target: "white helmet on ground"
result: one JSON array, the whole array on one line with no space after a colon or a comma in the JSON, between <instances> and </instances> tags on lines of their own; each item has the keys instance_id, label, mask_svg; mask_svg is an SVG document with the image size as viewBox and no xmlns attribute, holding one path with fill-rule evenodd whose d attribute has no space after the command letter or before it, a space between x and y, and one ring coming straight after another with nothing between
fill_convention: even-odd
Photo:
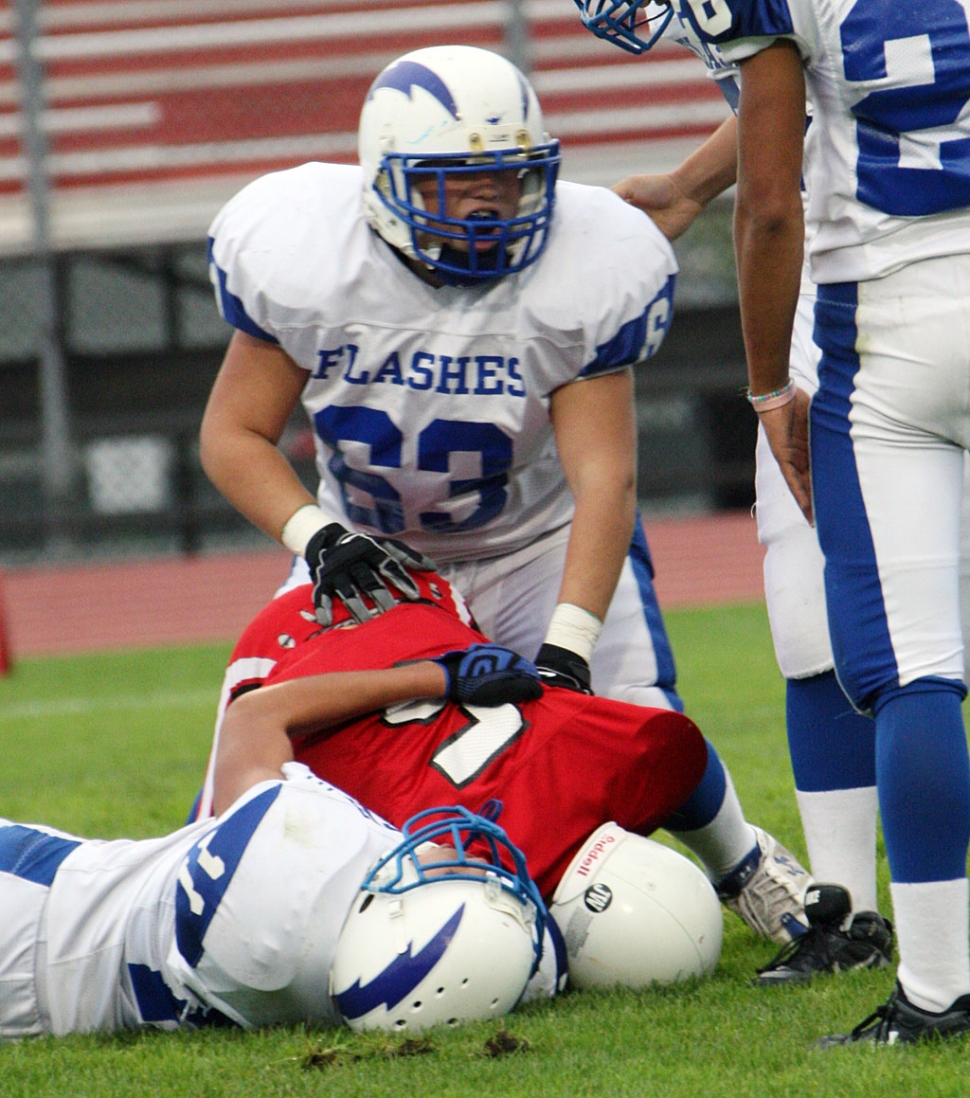
<instances>
[{"instance_id":1,"label":"white helmet on ground","mask_svg":"<svg viewBox=\"0 0 970 1098\"><path fill-rule=\"evenodd\" d=\"M721 905L709 880L693 862L662 844L626 831L612 822L598 829L583 845L564 874L549 910L563 932L568 959L570 985L581 988L612 986L644 987L652 983L667 984L712 972L720 956L723 928Z\"/></svg>"},{"instance_id":2,"label":"white helmet on ground","mask_svg":"<svg viewBox=\"0 0 970 1098\"><path fill-rule=\"evenodd\" d=\"M513 64L494 52L470 46L438 46L413 51L384 68L370 87L361 113L358 140L359 159L363 170L364 212L369 223L390 245L431 268L441 281L457 285L479 282L518 272L536 260L545 246L555 200L555 183L560 161L559 144L545 134L540 106L529 81ZM418 179L436 178L440 196L448 176L511 171L520 181L519 209L511 219L482 211L466 219L445 217L443 210L434 217L434 236L428 237L429 214L414 185Z\"/></svg>"},{"instance_id":3,"label":"white helmet on ground","mask_svg":"<svg viewBox=\"0 0 970 1098\"><path fill-rule=\"evenodd\" d=\"M513 1009L539 965L547 913L537 889L527 874L523 857L493 820L458 807L423 811L403 827L404 841L379 861L364 881L341 930L330 975L330 992L341 1015L350 1028L420 1031L435 1025L496 1018ZM454 847L456 858L423 866L417 857L430 843Z\"/></svg>"}]
</instances>

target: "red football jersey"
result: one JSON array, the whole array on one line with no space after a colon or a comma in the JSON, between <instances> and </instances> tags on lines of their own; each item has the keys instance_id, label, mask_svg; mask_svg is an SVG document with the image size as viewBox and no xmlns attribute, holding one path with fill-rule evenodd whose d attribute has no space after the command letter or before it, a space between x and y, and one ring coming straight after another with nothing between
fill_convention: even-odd
<instances>
[{"instance_id":1,"label":"red football jersey","mask_svg":"<svg viewBox=\"0 0 970 1098\"><path fill-rule=\"evenodd\" d=\"M500 824L526 856L531 875L548 898L583 840L610 819L629 830L648 835L690 796L706 766L706 745L692 720L674 711L646 708L549 687L538 701L494 707L465 707L438 699L403 705L353 721L341 729L293 740L296 759L397 826L423 809L458 804L478 812L489 799L503 802ZM309 584L273 600L252 621L232 651L222 702L260 684L333 671L378 669L487 641L472 625L463 602L439 576L429 573L419 575L423 601L402 603L361 625L349 621L341 603L333 604L337 626L322 630L314 616ZM209 812L203 797L201 815Z\"/></svg>"},{"instance_id":2,"label":"red football jersey","mask_svg":"<svg viewBox=\"0 0 970 1098\"><path fill-rule=\"evenodd\" d=\"M706 746L697 728L685 715L667 710L645 708L549 687L537 701L488 708L456 705L438 699L411 703L353 721L340 730L294 739L295 758L399 827L416 811L456 803L478 812L492 798L504 804L499 822L525 855L533 878L548 898L583 840L610 819L629 830L648 835L690 796L706 766ZM273 682L330 671L379 668L481 643L484 637L439 606L408 602L362 625L322 632L283 655L267 680Z\"/></svg>"}]
</instances>

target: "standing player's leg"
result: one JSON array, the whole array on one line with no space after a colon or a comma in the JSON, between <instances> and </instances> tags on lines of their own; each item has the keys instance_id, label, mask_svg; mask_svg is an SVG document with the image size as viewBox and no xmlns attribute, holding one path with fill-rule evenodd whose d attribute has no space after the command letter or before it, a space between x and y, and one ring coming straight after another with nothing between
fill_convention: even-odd
<instances>
[{"instance_id":1,"label":"standing player's leg","mask_svg":"<svg viewBox=\"0 0 970 1098\"><path fill-rule=\"evenodd\" d=\"M871 719L856 712L836 681L825 612L822 558L814 531L807 527L791 531L776 553L766 554L766 590L783 596L768 599L779 666L786 679L786 724L797 798L815 880L840 883L850 890L853 911L877 910L875 859L877 803L875 771L875 728ZM814 642L828 649L826 660L814 670L798 660L799 655L809 655ZM798 619L796 628L784 630L783 617L792 610ZM788 582L777 575L775 568L783 568Z\"/></svg>"},{"instance_id":2,"label":"standing player's leg","mask_svg":"<svg viewBox=\"0 0 970 1098\"><path fill-rule=\"evenodd\" d=\"M970 684L970 453L964 453L963 494L961 504L960 560L959 570L960 600L960 609L964 648L964 681Z\"/></svg>"},{"instance_id":3,"label":"standing player's leg","mask_svg":"<svg viewBox=\"0 0 970 1098\"><path fill-rule=\"evenodd\" d=\"M810 878L794 857L771 836L748 823L728 772L713 746L708 742L708 764L698 788L665 827L699 858L726 903L758 933L785 943L805 931L804 898ZM653 584L653 567L646 538L638 521L631 547L591 660L592 682L596 694L643 706L684 710L677 691L675 664ZM538 650L555 605L568 537L568 529L543 539L542 544L494 561L455 565L441 570L464 594L481 629L495 641L529 655Z\"/></svg>"},{"instance_id":4,"label":"standing player's leg","mask_svg":"<svg viewBox=\"0 0 970 1098\"><path fill-rule=\"evenodd\" d=\"M764 986L806 982L817 974L859 967L883 967L892 953L892 928L878 913L876 886L876 825L878 810L875 771L875 723L854 710L835 677L825 604L822 555L815 532L805 521L762 436L759 440L758 516L761 541L766 545L765 570L766 599L778 665L786 679L786 725L797 799L814 879L827 885L808 914L813 927L795 950L785 950L760 972L759 981Z\"/></svg>"},{"instance_id":5,"label":"standing player's leg","mask_svg":"<svg viewBox=\"0 0 970 1098\"><path fill-rule=\"evenodd\" d=\"M756 455L756 514L760 541L766 548L764 567L766 604L777 662L786 682L786 726L797 800L814 880L830 884L820 897L824 904L810 908L814 926L796 951L784 951L760 973L760 982L765 985L808 981L816 974L858 967L883 967L892 951L892 929L878 913L876 882L876 828L878 809L875 770L875 722L855 711L836 680L824 595L824 560L816 534L798 507L771 452L764 431L759 428ZM813 395L816 390L819 352L812 339L814 295L801 295L792 338L791 371L800 388Z\"/></svg>"},{"instance_id":6,"label":"standing player's leg","mask_svg":"<svg viewBox=\"0 0 970 1098\"><path fill-rule=\"evenodd\" d=\"M819 392L811 408L812 470L819 537L826 559L826 593L839 679L858 708L873 712L876 728L876 773L900 955L899 992L885 1008L903 1041L934 1028L970 1028L970 955L968 937L966 856L970 839L970 765L960 704L966 693L959 608L959 526L964 454L970 439L970 420L965 412L970 353L962 336L970 322L966 295L954 292L953 279L962 272L970 286L970 256L960 271L949 262L927 261L879 280L820 289L817 334L823 350Z\"/></svg>"}]
</instances>

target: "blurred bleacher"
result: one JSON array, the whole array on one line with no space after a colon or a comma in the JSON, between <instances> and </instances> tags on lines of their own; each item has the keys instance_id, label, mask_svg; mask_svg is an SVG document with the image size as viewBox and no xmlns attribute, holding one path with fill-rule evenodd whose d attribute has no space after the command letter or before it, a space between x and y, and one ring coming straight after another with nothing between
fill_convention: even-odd
<instances>
[{"instance_id":1,"label":"blurred bleacher","mask_svg":"<svg viewBox=\"0 0 970 1098\"><path fill-rule=\"evenodd\" d=\"M644 58L632 58L585 31L571 0L454 0L446 4L414 0L113 0L47 0L39 5L34 55L45 70L43 128L48 144L52 242L55 248L110 247L198 239L221 204L246 181L266 171L313 159L355 160L357 114L369 82L391 59L415 47L457 41L498 49L528 70L545 109L548 131L564 140L564 178L608 184L631 171L669 167L727 116L724 101L697 61L675 46L660 46ZM28 163L20 142L23 127L17 78L16 0L0 11L0 256L24 253L31 245Z\"/></svg>"},{"instance_id":2,"label":"blurred bleacher","mask_svg":"<svg viewBox=\"0 0 970 1098\"><path fill-rule=\"evenodd\" d=\"M697 60L677 46L661 44L643 58L632 57L587 33L571 0L112 0L10 0L0 8L0 417L0 566L58 560L209 551L266 541L210 485L198 461L198 422L230 332L215 310L206 264L205 234L213 216L230 196L258 174L314 159L354 161L358 111L372 78L395 57L420 46L457 41L497 49L528 71L543 104L547 129L563 141L563 178L608 186L629 173L670 170L727 116L727 106ZM640 498L646 510L722 510L749 505L753 475L753 415L738 395L744 379L728 201L713 205L675 246L681 266L675 322L660 355L637 372ZM309 485L316 479L304 419L283 436L284 449ZM22 64L28 27L31 65Z\"/></svg>"}]
</instances>

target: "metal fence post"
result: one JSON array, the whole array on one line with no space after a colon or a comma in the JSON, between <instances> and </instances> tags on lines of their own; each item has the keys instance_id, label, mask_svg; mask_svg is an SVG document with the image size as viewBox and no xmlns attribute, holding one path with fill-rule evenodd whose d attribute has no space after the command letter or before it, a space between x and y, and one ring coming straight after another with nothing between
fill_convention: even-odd
<instances>
[{"instance_id":1,"label":"metal fence post","mask_svg":"<svg viewBox=\"0 0 970 1098\"><path fill-rule=\"evenodd\" d=\"M67 519L75 477L75 457L72 444L66 369L62 341L61 296L50 227L50 188L48 172L48 152L44 121L45 102L42 66L38 49L38 13L42 0L17 0L17 35L20 93L21 139L27 163L27 185L32 217L32 248L39 275L38 298L39 330L38 348L41 419L40 465L47 520L48 549L55 554L70 541Z\"/></svg>"},{"instance_id":2,"label":"metal fence post","mask_svg":"<svg viewBox=\"0 0 970 1098\"><path fill-rule=\"evenodd\" d=\"M525 10L525 0L508 0L508 17L504 28L503 45L505 56L527 76L532 72L532 62L531 38Z\"/></svg>"}]
</instances>

